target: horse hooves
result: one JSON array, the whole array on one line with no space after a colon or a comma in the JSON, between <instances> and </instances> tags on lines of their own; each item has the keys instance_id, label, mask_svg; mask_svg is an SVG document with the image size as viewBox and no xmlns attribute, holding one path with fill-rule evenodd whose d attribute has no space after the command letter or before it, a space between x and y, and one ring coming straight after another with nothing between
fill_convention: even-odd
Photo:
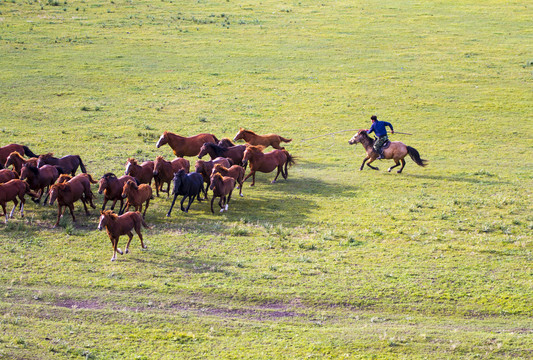
<instances>
[{"instance_id":1,"label":"horse hooves","mask_svg":"<svg viewBox=\"0 0 533 360\"><path fill-rule=\"evenodd\" d=\"M397 171L398 175L399 174L403 172L400 170Z\"/></svg>"},{"instance_id":2,"label":"horse hooves","mask_svg":"<svg viewBox=\"0 0 533 360\"><path fill-rule=\"evenodd\" d=\"M244 195L242 194L238 194L241 196L239 197L244 197Z\"/></svg>"},{"instance_id":3,"label":"horse hooves","mask_svg":"<svg viewBox=\"0 0 533 360\"><path fill-rule=\"evenodd\" d=\"M391 168L390 168L386 171L391 172Z\"/></svg>"}]
</instances>

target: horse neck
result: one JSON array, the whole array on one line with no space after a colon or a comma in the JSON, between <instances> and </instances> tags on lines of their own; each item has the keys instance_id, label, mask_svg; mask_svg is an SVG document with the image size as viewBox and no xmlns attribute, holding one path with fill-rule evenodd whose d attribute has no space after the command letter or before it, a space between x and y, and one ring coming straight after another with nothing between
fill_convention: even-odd
<instances>
[{"instance_id":1,"label":"horse neck","mask_svg":"<svg viewBox=\"0 0 533 360\"><path fill-rule=\"evenodd\" d=\"M366 136L362 135L361 138L361 143L365 149L373 148L373 144L374 142L368 135Z\"/></svg>"}]
</instances>

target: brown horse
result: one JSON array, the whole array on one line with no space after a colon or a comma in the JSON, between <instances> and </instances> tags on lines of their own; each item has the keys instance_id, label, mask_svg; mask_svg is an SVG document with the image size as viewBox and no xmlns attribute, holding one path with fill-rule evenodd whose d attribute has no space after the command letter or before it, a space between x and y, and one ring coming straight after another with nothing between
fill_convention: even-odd
<instances>
[{"instance_id":1,"label":"brown horse","mask_svg":"<svg viewBox=\"0 0 533 360\"><path fill-rule=\"evenodd\" d=\"M0 172L0 183L4 183L9 181L15 179L19 178L19 176L16 172L9 169L1 169Z\"/></svg>"},{"instance_id":2,"label":"brown horse","mask_svg":"<svg viewBox=\"0 0 533 360\"><path fill-rule=\"evenodd\" d=\"M234 178L239 185L239 195L243 198L242 190L244 179L245 172L244 168L238 165L234 165L228 168L216 163L212 171L212 175L219 172L223 176L228 176Z\"/></svg>"},{"instance_id":3,"label":"brown horse","mask_svg":"<svg viewBox=\"0 0 533 360\"><path fill-rule=\"evenodd\" d=\"M199 134L191 137L183 137L179 135L166 131L161 135L161 136L156 145L157 148L165 144L167 144L172 148L174 153L177 157L192 156L196 156L199 152L201 147L204 143L209 142L217 143L218 141L215 135L206 133Z\"/></svg>"},{"instance_id":4,"label":"brown horse","mask_svg":"<svg viewBox=\"0 0 533 360\"><path fill-rule=\"evenodd\" d=\"M113 201L111 208L112 211L119 200L120 201L119 214L121 214L124 203L122 196L122 191L125 184L128 180L136 181L132 176L127 175L117 178L115 174L111 173L105 173L99 181L98 194L104 194L104 199L102 207L102 211L105 210L106 203L109 201Z\"/></svg>"},{"instance_id":5,"label":"brown horse","mask_svg":"<svg viewBox=\"0 0 533 360\"><path fill-rule=\"evenodd\" d=\"M211 201L211 210L214 214L213 204L216 197L220 197L219 203L218 203L221 209L220 212L227 211L229 202L231 198L232 192L235 186L235 179L231 177L222 176L221 174L216 173L211 176L211 183L210 187L213 191L213 197Z\"/></svg>"},{"instance_id":6,"label":"brown horse","mask_svg":"<svg viewBox=\"0 0 533 360\"><path fill-rule=\"evenodd\" d=\"M93 180L92 176L88 174L82 173L65 182L53 184L50 188L49 195L50 195L49 204L52 205L57 198L58 204L58 216L54 228L58 226L60 219L63 215L63 209L69 207L73 222L75 222L74 207L74 202L81 200L84 206L86 214L90 215L86 203L88 202L93 209L96 208L92 200L94 196L90 188L91 183L95 184L97 182Z\"/></svg>"},{"instance_id":7,"label":"brown horse","mask_svg":"<svg viewBox=\"0 0 533 360\"><path fill-rule=\"evenodd\" d=\"M269 173L277 168L277 173L275 179L270 183L275 183L280 173L281 173L284 179L287 179L288 175L288 166L292 166L295 162L294 157L287 152L289 151L276 149L267 153L262 153L263 147L248 145L243 158L244 163L250 162L250 173L244 178L243 182L247 180L252 175L252 184L249 186L254 186L255 182L255 174L257 171L265 173Z\"/></svg>"},{"instance_id":8,"label":"brown horse","mask_svg":"<svg viewBox=\"0 0 533 360\"><path fill-rule=\"evenodd\" d=\"M154 165L154 161L146 161L139 165L136 159L132 158L128 158L125 171L125 175L129 175L133 177L141 184L146 184L150 185L153 178Z\"/></svg>"},{"instance_id":9,"label":"brown horse","mask_svg":"<svg viewBox=\"0 0 533 360\"><path fill-rule=\"evenodd\" d=\"M70 174L73 176L75 175L78 168L79 167L83 173L87 173L86 169L79 155L67 155L61 158L57 158L53 156L53 153L49 153L38 156L37 167L41 167L45 165L54 165L60 168L60 173Z\"/></svg>"},{"instance_id":10,"label":"brown horse","mask_svg":"<svg viewBox=\"0 0 533 360\"><path fill-rule=\"evenodd\" d=\"M37 163L38 159L37 157L33 157L29 159L24 159L21 154L15 151L10 154L7 158L5 165L6 168L13 165L13 169L19 174L21 173L22 166L25 164L29 164L32 166L37 167Z\"/></svg>"},{"instance_id":11,"label":"brown horse","mask_svg":"<svg viewBox=\"0 0 533 360\"><path fill-rule=\"evenodd\" d=\"M189 160L180 157L175 159L171 161L167 161L161 156L157 156L154 165L154 169L153 173L155 182L156 192L156 196L160 197L159 196L159 191L167 193L167 197L169 196L170 188L170 184L172 181L175 173L177 173L180 169L184 169L187 174L190 170L190 164ZM166 192L162 189L165 182L168 184Z\"/></svg>"},{"instance_id":12,"label":"brown horse","mask_svg":"<svg viewBox=\"0 0 533 360\"><path fill-rule=\"evenodd\" d=\"M230 140L232 139L227 138L223 138L216 144L222 147L223 147L227 148L232 147L237 145Z\"/></svg>"},{"instance_id":13,"label":"brown horse","mask_svg":"<svg viewBox=\"0 0 533 360\"><path fill-rule=\"evenodd\" d=\"M117 248L120 235L128 235L129 239L124 252L125 254L129 253L129 246L133 237L132 230L135 230L140 239L142 250L147 248L144 244L141 229L141 225L148 229L151 229L146 223L140 213L141 212L128 212L123 215L119 216L110 210L101 211L101 214L98 227L100 231L105 227L113 247L113 255L110 261L115 261L117 252L122 255L123 253L118 247Z\"/></svg>"},{"instance_id":14,"label":"brown horse","mask_svg":"<svg viewBox=\"0 0 533 360\"><path fill-rule=\"evenodd\" d=\"M208 142L203 144L198 155L200 159L207 154L213 159L220 157L224 157L230 159L234 164L239 165L243 164L242 160L246 149L246 145L238 145L228 148L222 147L214 143Z\"/></svg>"},{"instance_id":15,"label":"brown horse","mask_svg":"<svg viewBox=\"0 0 533 360\"><path fill-rule=\"evenodd\" d=\"M130 180L126 182L123 188L122 195L123 198L127 198L127 202L125 206L124 212L127 212L132 204L135 208L135 212L136 211L142 212L143 205L145 202L145 207L143 217L145 216L148 207L151 199L153 198L152 193L152 188L147 184L143 184L137 185L135 181Z\"/></svg>"},{"instance_id":16,"label":"brown horse","mask_svg":"<svg viewBox=\"0 0 533 360\"><path fill-rule=\"evenodd\" d=\"M427 165L427 160L421 159L419 152L417 150L398 141L392 141L387 148L383 150L384 159L392 159L395 161L395 165L389 168L388 173L394 168L401 165L401 167L396 173L401 173L406 163L404 159L408 154L416 164L423 167ZM365 149L367 155L364 159L359 170L363 170L365 163L369 160L367 164L371 169L380 170L376 167L370 165L373 161L377 159L379 155L373 148L374 140L368 135L366 130L359 130L349 141L349 145L361 143Z\"/></svg>"},{"instance_id":17,"label":"brown horse","mask_svg":"<svg viewBox=\"0 0 533 360\"><path fill-rule=\"evenodd\" d=\"M37 191L39 195L38 199L35 201L38 205L42 197L45 192L46 187L46 195L43 203L45 204L48 197L48 193L51 185L55 183L59 176L59 173L56 167L51 165L45 165L40 168L34 167L29 164L25 164L22 168L20 176L20 180L26 180L30 186L30 189Z\"/></svg>"},{"instance_id":18,"label":"brown horse","mask_svg":"<svg viewBox=\"0 0 533 360\"><path fill-rule=\"evenodd\" d=\"M280 142L289 142L293 139L287 139L275 134L259 135L252 131L241 128L236 135L233 140L236 141L242 139L246 142L251 145L258 145L266 147L271 146L276 149L283 149L285 148L280 146Z\"/></svg>"},{"instance_id":19,"label":"brown horse","mask_svg":"<svg viewBox=\"0 0 533 360\"><path fill-rule=\"evenodd\" d=\"M33 197L37 197L37 194L33 193L30 188L28 183L19 179L14 179L0 185L0 204L3 210L5 218L5 222L7 225L8 218L12 218L16 207L18 203L17 197L21 203L20 207L21 217L24 217L24 209L25 199L24 197L26 193ZM7 214L6 207L6 203L10 201L14 201L14 206L9 215Z\"/></svg>"},{"instance_id":20,"label":"brown horse","mask_svg":"<svg viewBox=\"0 0 533 360\"><path fill-rule=\"evenodd\" d=\"M38 157L38 155L34 154L27 146L16 144L11 144L1 147L0 148L0 164L3 165L5 164L9 155L13 152L17 152L20 154L25 154L26 156L33 157Z\"/></svg>"},{"instance_id":21,"label":"brown horse","mask_svg":"<svg viewBox=\"0 0 533 360\"><path fill-rule=\"evenodd\" d=\"M222 157L218 157L210 161L201 160L197 160L195 164L195 172L196 172L201 174L206 185L204 193L204 198L207 199L207 192L209 188L210 184L210 179L213 168L216 164L220 164L226 167L230 167L232 163L226 158Z\"/></svg>"}]
</instances>

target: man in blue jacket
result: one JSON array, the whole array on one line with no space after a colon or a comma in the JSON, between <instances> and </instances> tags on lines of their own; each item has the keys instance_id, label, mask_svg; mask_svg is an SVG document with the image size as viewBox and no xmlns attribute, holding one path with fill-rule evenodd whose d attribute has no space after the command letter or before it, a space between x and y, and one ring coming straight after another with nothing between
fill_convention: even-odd
<instances>
[{"instance_id":1,"label":"man in blue jacket","mask_svg":"<svg viewBox=\"0 0 533 360\"><path fill-rule=\"evenodd\" d=\"M379 155L378 159L383 159L384 157L382 149L383 144L388 140L387 132L386 127L390 127L392 135L394 132L393 127L391 123L383 121L378 121L377 116L371 116L372 124L368 132L370 135L373 131L377 138L374 144L374 149Z\"/></svg>"}]
</instances>

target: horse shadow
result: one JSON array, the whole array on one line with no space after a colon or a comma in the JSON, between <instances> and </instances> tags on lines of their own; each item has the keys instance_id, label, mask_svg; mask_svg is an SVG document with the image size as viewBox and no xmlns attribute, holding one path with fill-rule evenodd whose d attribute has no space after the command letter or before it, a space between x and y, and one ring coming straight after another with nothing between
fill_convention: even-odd
<instances>
[{"instance_id":1,"label":"horse shadow","mask_svg":"<svg viewBox=\"0 0 533 360\"><path fill-rule=\"evenodd\" d=\"M424 179L437 181L442 182L442 181L451 182L462 182L474 184L499 185L507 185L512 184L508 181L504 181L488 178L485 176L477 176L473 174L467 174L447 175L449 176L440 175L414 174L403 173L403 176L416 178L419 179Z\"/></svg>"}]
</instances>

